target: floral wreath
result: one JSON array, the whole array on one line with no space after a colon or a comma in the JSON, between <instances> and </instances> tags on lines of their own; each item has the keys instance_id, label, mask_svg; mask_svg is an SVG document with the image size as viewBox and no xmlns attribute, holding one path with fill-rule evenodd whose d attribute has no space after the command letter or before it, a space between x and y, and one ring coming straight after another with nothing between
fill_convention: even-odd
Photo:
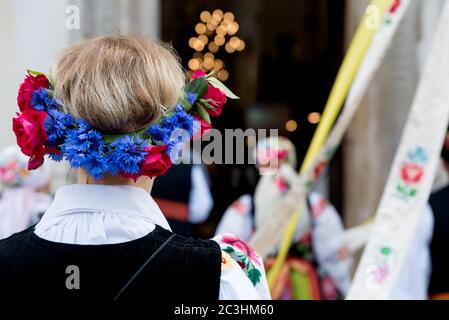
<instances>
[{"instance_id":1,"label":"floral wreath","mask_svg":"<svg viewBox=\"0 0 449 320\"><path fill-rule=\"evenodd\" d=\"M106 173L114 175L120 174L126 177L136 179L141 176L155 177L162 175L178 160L179 148L190 139L198 139L212 127L210 118L219 116L227 99L239 99L231 91L212 75L199 70L194 73L182 92L175 108L164 113L158 121L143 129L132 133L116 135L108 135L95 128L86 121L63 111L63 106L54 96L54 84L51 78L42 73L29 70L24 82L20 85L17 100L20 111L13 120L13 130L17 138L17 143L23 153L29 157L28 170L38 169L44 162L44 155L56 161L67 160L73 168L84 168L90 176L100 180Z\"/></svg>"}]
</instances>

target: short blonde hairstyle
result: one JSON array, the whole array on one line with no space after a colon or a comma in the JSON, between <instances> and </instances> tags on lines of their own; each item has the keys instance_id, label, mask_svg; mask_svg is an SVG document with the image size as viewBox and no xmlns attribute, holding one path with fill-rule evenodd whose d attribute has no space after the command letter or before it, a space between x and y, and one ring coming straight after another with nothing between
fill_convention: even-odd
<instances>
[{"instance_id":1,"label":"short blonde hairstyle","mask_svg":"<svg viewBox=\"0 0 449 320\"><path fill-rule=\"evenodd\" d=\"M55 84L55 96L69 113L76 117L82 118L101 131L115 133L128 133L139 129L159 119L164 109L169 109L175 106L185 82L185 74L177 57L171 47L155 40L141 37L127 36L106 36L89 40L73 46L66 49L54 64L52 73Z\"/></svg>"}]
</instances>

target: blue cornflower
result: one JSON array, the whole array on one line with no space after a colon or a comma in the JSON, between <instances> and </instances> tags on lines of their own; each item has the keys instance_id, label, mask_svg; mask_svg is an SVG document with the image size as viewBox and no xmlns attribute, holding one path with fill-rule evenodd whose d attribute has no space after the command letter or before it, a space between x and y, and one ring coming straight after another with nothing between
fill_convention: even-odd
<instances>
[{"instance_id":1,"label":"blue cornflower","mask_svg":"<svg viewBox=\"0 0 449 320\"><path fill-rule=\"evenodd\" d=\"M167 117L162 120L162 127L172 132L176 129L181 129L186 130L191 137L193 134L193 128L194 118L187 113L179 104L176 108L174 113Z\"/></svg>"},{"instance_id":2,"label":"blue cornflower","mask_svg":"<svg viewBox=\"0 0 449 320\"><path fill-rule=\"evenodd\" d=\"M49 94L48 90L44 88L40 88L33 93L31 100L31 104L34 109L41 111L45 111L58 108L58 104L56 100L52 97Z\"/></svg>"},{"instance_id":3,"label":"blue cornflower","mask_svg":"<svg viewBox=\"0 0 449 320\"><path fill-rule=\"evenodd\" d=\"M198 97L198 94L192 92L188 92L187 95L187 99L191 105L194 105Z\"/></svg>"},{"instance_id":4,"label":"blue cornflower","mask_svg":"<svg viewBox=\"0 0 449 320\"><path fill-rule=\"evenodd\" d=\"M78 128L67 130L65 141L62 146L62 150L66 158L74 168L84 167L86 163L88 154L96 153L103 154L104 146L103 136L96 130L91 127L88 123L83 120L78 120Z\"/></svg>"},{"instance_id":5,"label":"blue cornflower","mask_svg":"<svg viewBox=\"0 0 449 320\"><path fill-rule=\"evenodd\" d=\"M63 154L61 153L58 154L54 153L49 153L48 157L54 161L59 162L63 160Z\"/></svg>"},{"instance_id":6,"label":"blue cornflower","mask_svg":"<svg viewBox=\"0 0 449 320\"><path fill-rule=\"evenodd\" d=\"M167 144L169 140L171 132L170 130L166 128L162 128L160 125L156 124L154 125L153 125L147 129L147 134L151 135L152 141L163 145Z\"/></svg>"},{"instance_id":7,"label":"blue cornflower","mask_svg":"<svg viewBox=\"0 0 449 320\"><path fill-rule=\"evenodd\" d=\"M61 143L61 139L65 137L67 130L74 126L74 120L72 116L68 114L58 111L54 109L47 110L48 115L46 119L44 124L48 137L47 144L53 147L57 147Z\"/></svg>"},{"instance_id":8,"label":"blue cornflower","mask_svg":"<svg viewBox=\"0 0 449 320\"><path fill-rule=\"evenodd\" d=\"M187 113L186 113L184 109L183 109L176 112L177 124L178 124L177 128L185 130L190 134L188 135L192 136L193 134L193 128L194 118Z\"/></svg>"},{"instance_id":9,"label":"blue cornflower","mask_svg":"<svg viewBox=\"0 0 449 320\"><path fill-rule=\"evenodd\" d=\"M144 140L140 138L131 136L130 135L126 135L114 141L111 146L114 150L110 156L111 162L115 165L117 169L125 173L130 174L138 174L140 171L140 164L145 158L148 153L145 149L149 147L148 143Z\"/></svg>"},{"instance_id":10,"label":"blue cornflower","mask_svg":"<svg viewBox=\"0 0 449 320\"><path fill-rule=\"evenodd\" d=\"M96 179L101 179L104 175L105 173L110 172L109 170L109 166L107 160L102 154L95 152L91 154L90 154L86 157L85 166L85 168L88 174Z\"/></svg>"},{"instance_id":11,"label":"blue cornflower","mask_svg":"<svg viewBox=\"0 0 449 320\"><path fill-rule=\"evenodd\" d=\"M176 114L172 114L168 116L167 116L163 119L161 123L161 127L171 132L172 131L177 128L178 123L177 122L177 118Z\"/></svg>"}]
</instances>

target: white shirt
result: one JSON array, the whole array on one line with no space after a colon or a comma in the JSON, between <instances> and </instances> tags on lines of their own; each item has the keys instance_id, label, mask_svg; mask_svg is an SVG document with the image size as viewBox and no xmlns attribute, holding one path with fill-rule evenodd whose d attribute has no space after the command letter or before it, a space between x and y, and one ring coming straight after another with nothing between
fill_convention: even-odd
<instances>
[{"instance_id":1,"label":"white shirt","mask_svg":"<svg viewBox=\"0 0 449 320\"><path fill-rule=\"evenodd\" d=\"M140 188L129 186L81 185L70 185L59 189L56 193L54 200L39 223L35 226L35 234L41 238L55 242L71 244L86 245L116 244L131 241L145 236L154 230L156 225L170 230L169 224L150 194ZM222 257L222 269L220 287L220 299L247 299L251 300L270 299L270 295L266 282L263 264L259 268L262 275L257 284L250 279L234 258L223 252ZM218 236L216 240L224 251L228 245L224 244Z\"/></svg>"}]
</instances>

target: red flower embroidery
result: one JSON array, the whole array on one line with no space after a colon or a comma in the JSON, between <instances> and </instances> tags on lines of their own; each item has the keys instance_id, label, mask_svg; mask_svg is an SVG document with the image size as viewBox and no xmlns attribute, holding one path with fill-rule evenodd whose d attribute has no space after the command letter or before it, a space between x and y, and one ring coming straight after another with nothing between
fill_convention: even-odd
<instances>
[{"instance_id":1,"label":"red flower embroidery","mask_svg":"<svg viewBox=\"0 0 449 320\"><path fill-rule=\"evenodd\" d=\"M411 163L407 163L405 164L404 164L401 170L401 179L407 184L411 185L418 184L422 179L424 175L424 170L422 166L418 164Z\"/></svg>"},{"instance_id":2,"label":"red flower embroidery","mask_svg":"<svg viewBox=\"0 0 449 320\"><path fill-rule=\"evenodd\" d=\"M314 168L314 172L313 175L315 180L318 179L326 168L328 163L329 162L325 160L321 162Z\"/></svg>"},{"instance_id":3,"label":"red flower embroidery","mask_svg":"<svg viewBox=\"0 0 449 320\"><path fill-rule=\"evenodd\" d=\"M235 236L231 235L223 235L222 241L227 244L231 246L236 248L241 251L247 256L249 260L255 263L260 266L261 264L259 257L253 248L246 243L246 242Z\"/></svg>"},{"instance_id":4,"label":"red flower embroidery","mask_svg":"<svg viewBox=\"0 0 449 320\"><path fill-rule=\"evenodd\" d=\"M396 12L400 5L401 4L401 0L395 0L390 8L389 13L393 13Z\"/></svg>"},{"instance_id":5,"label":"red flower embroidery","mask_svg":"<svg viewBox=\"0 0 449 320\"><path fill-rule=\"evenodd\" d=\"M245 215L248 211L246 204L239 200L237 200L231 205L234 210L239 214L241 215Z\"/></svg>"}]
</instances>

